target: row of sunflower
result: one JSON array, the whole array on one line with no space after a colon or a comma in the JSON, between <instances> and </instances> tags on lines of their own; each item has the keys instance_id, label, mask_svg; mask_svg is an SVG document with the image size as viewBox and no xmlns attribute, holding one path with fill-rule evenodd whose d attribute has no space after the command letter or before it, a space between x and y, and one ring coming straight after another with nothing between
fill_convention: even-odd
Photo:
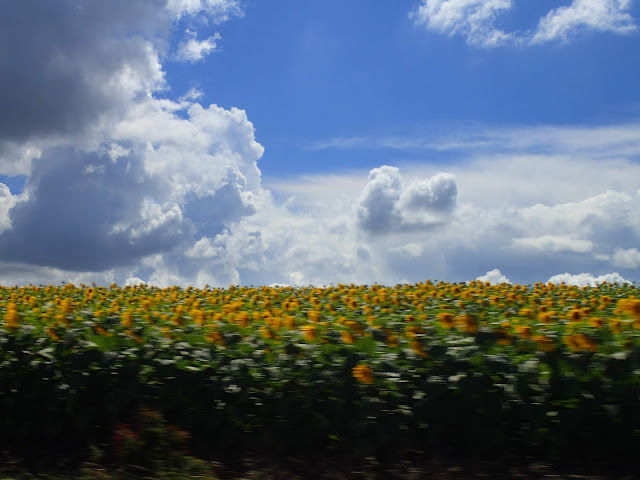
<instances>
[{"instance_id":1,"label":"row of sunflower","mask_svg":"<svg viewBox=\"0 0 640 480\"><path fill-rule=\"evenodd\" d=\"M639 443L640 433L640 291L634 285L608 285L586 288L550 284L520 285L491 285L479 282L453 284L428 282L390 286L339 285L326 287L290 287L170 288L81 285L0 287L0 407L25 412L3 418L1 441L8 445L46 432L52 439L62 435L96 441L138 405L152 405L200 439L221 446L246 442L249 434L287 432L285 445L341 443L367 452L401 441L413 441L422 444L457 443L464 437L468 449L521 446L566 455L557 445L571 445L575 451L591 451L596 444L604 452L621 443L618 454ZM34 422L29 413L39 399L48 398L47 413ZM576 421L594 424L592 435L576 435ZM493 441L481 441L490 430Z\"/></svg>"},{"instance_id":2,"label":"row of sunflower","mask_svg":"<svg viewBox=\"0 0 640 480\"><path fill-rule=\"evenodd\" d=\"M182 333L179 327L189 324L200 326L204 337L221 346L225 343L219 330L231 324L244 337L257 333L266 338L276 340L285 332L299 331L304 341L327 341L322 336L338 330L343 341L351 344L365 335L384 339L387 348L411 347L417 354L424 353L415 338L425 338L427 330L441 337L490 330L497 334L497 345L510 345L528 339L529 344L519 344L522 349L538 348L547 351L567 348L574 351L618 350L633 343L634 333L640 331L640 301L633 286L603 286L598 289L537 284L532 287L504 285L492 286L475 282L467 284L425 283L415 285L399 285L395 287L342 285L326 288L269 288L193 289L137 287L119 289L114 284L110 288L67 285L63 287L0 287L0 311L4 310L4 329L11 334L24 324L50 336L53 341L60 340L59 331L92 320L95 335L110 335L114 316L135 341L145 341L134 333L134 326L147 332L158 328L165 337L178 339Z\"/></svg>"}]
</instances>

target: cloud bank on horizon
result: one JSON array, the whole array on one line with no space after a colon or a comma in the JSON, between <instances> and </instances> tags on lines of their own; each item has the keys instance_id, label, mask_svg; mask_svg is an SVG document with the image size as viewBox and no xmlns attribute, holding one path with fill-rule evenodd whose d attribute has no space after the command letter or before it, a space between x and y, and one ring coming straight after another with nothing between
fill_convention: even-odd
<instances>
[{"instance_id":1,"label":"cloud bank on horizon","mask_svg":"<svg viewBox=\"0 0 640 480\"><path fill-rule=\"evenodd\" d=\"M212 286L278 284L394 283L433 280L531 283L545 281L582 285L640 280L640 124L632 121L609 125L513 125L459 129L444 135L352 135L316 140L311 150L329 155L337 150L411 150L455 153L459 161L394 162L392 154L375 168L350 167L339 171L309 171L302 175L265 178L259 164L269 147L256 140L256 128L243 108L202 102L205 93L196 84L176 95L168 78L176 66L213 63L225 36L214 30L231 21L241 25L249 7L238 0L115 0L111 2L30 0L0 4L0 44L16 46L0 51L0 67L4 72L0 93L0 175L5 179L24 178L24 188L16 191L0 182L0 284L99 283ZM507 31L496 27L496 20L519 3L508 0L421 0L407 18L407 29L413 24L444 35L462 35L471 46L540 45L556 40L568 42L579 30L629 35L636 31L630 0L577 0L546 12L531 32Z\"/></svg>"}]
</instances>

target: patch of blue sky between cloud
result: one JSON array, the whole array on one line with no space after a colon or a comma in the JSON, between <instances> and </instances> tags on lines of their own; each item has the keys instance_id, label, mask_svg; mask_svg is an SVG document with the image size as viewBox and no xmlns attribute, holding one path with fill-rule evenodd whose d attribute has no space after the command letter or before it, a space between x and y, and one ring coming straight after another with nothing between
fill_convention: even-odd
<instances>
[{"instance_id":1,"label":"patch of blue sky between cloud","mask_svg":"<svg viewBox=\"0 0 640 480\"><path fill-rule=\"evenodd\" d=\"M27 177L26 175L13 175L9 176L0 174L0 184L3 184L10 189L11 195L20 195L24 190L25 185Z\"/></svg>"},{"instance_id":2,"label":"patch of blue sky between cloud","mask_svg":"<svg viewBox=\"0 0 640 480\"><path fill-rule=\"evenodd\" d=\"M206 61L211 54L220 50L222 37L219 31L221 25L234 17L244 17L244 8L239 0L170 0L166 8L174 15L173 33L169 42L170 50L166 58L169 62L193 64ZM198 98L204 94L193 83L187 93L182 96L181 100L190 95L194 91L198 90Z\"/></svg>"}]
</instances>

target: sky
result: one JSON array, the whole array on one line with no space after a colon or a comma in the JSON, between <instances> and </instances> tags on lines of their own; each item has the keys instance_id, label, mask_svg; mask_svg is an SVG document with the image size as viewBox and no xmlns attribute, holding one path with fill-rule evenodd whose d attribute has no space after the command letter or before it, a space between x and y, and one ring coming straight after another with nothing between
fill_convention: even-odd
<instances>
[{"instance_id":1,"label":"sky","mask_svg":"<svg viewBox=\"0 0 640 480\"><path fill-rule=\"evenodd\" d=\"M179 286L382 284L432 281L509 283L562 282L577 285L640 281L640 4L637 0L127 0L24 0L0 3L0 284L99 284Z\"/></svg>"}]
</instances>

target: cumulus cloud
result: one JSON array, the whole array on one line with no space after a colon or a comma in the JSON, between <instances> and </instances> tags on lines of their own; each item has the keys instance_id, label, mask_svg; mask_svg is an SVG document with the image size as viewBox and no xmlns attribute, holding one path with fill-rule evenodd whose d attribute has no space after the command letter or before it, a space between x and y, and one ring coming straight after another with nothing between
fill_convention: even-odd
<instances>
[{"instance_id":1,"label":"cumulus cloud","mask_svg":"<svg viewBox=\"0 0 640 480\"><path fill-rule=\"evenodd\" d=\"M32 0L21 2L1 2L0 7L0 44L13 46L2 50L0 65L3 72L3 87L0 92L0 99L4 112L11 112L0 117L0 140L16 142L43 135L68 134L82 130L107 116L120 115L136 97L164 87L164 75L158 59L159 52L150 37L167 22L167 14L154 0L115 0L111 2L79 2L75 0L63 0L53 3L42 0Z\"/></svg>"},{"instance_id":2,"label":"cumulus cloud","mask_svg":"<svg viewBox=\"0 0 640 480\"><path fill-rule=\"evenodd\" d=\"M616 283L618 284L631 283L616 272L602 275L596 277L589 273L583 273L575 275L567 273L552 276L548 281L555 284L559 284L563 283L567 285L583 287L586 286L591 287L595 287L603 283L613 284Z\"/></svg>"},{"instance_id":3,"label":"cumulus cloud","mask_svg":"<svg viewBox=\"0 0 640 480\"><path fill-rule=\"evenodd\" d=\"M632 5L632 0L575 0L569 5L550 10L539 22L535 30L524 32L508 32L495 27L495 19L500 13L505 13L514 7L515 0L422 0L420 6L409 14L415 23L433 31L449 35L461 35L465 37L468 44L483 47L495 47L507 44L534 45L557 40L565 41L574 33L581 30L590 30L620 34L626 34L637 29L633 17L628 13Z\"/></svg>"},{"instance_id":4,"label":"cumulus cloud","mask_svg":"<svg viewBox=\"0 0 640 480\"><path fill-rule=\"evenodd\" d=\"M540 20L537 30L530 43L541 43L558 39L567 40L570 35L582 29L587 30L605 31L620 34L627 34L637 29L633 17L628 13L632 4L632 0L574 0L571 5L557 8L552 10Z\"/></svg>"},{"instance_id":5,"label":"cumulus cloud","mask_svg":"<svg viewBox=\"0 0 640 480\"><path fill-rule=\"evenodd\" d=\"M213 51L219 34L200 41L188 33L175 54L169 51L169 34L177 24L189 26L187 32L211 21L218 23L243 14L240 4L237 0L140 0L115 0L108 2L82 2L78 0L61 0L54 3L43 0L30 0L21 2L1 2L0 7L0 44L12 46L0 52L0 68L3 72L3 87L0 93L0 101L6 114L0 117L0 170L6 174L29 174L32 160L39 157L43 149L67 144L101 144L104 128L124 115L141 100L168 89L162 64L163 59L173 57L194 61Z\"/></svg>"},{"instance_id":6,"label":"cumulus cloud","mask_svg":"<svg viewBox=\"0 0 640 480\"><path fill-rule=\"evenodd\" d=\"M151 217L142 211L146 192L161 188L159 181L144 177L142 158L134 155L124 156L114 162L107 156L94 153L86 154L71 147L51 149L40 158L26 184L27 197L17 202L9 212L12 228L0 234L0 258L76 270L98 270L128 262L133 259L174 244L182 229L181 218L175 215ZM83 168L88 164L98 165L100 170L88 171Z\"/></svg>"},{"instance_id":7,"label":"cumulus cloud","mask_svg":"<svg viewBox=\"0 0 640 480\"><path fill-rule=\"evenodd\" d=\"M613 253L612 260L612 264L617 267L624 268L632 269L636 269L640 267L640 251L636 248L622 249L624 248L617 248Z\"/></svg>"},{"instance_id":8,"label":"cumulus cloud","mask_svg":"<svg viewBox=\"0 0 640 480\"><path fill-rule=\"evenodd\" d=\"M178 21L217 22L242 13L238 2L229 0L179 0L168 2L153 0L117 0L107 3L64 0L53 5L41 0L0 6L0 41L13 46L0 54L0 65L6 73L0 101L11 114L0 118L0 174L26 174L25 192L18 196L0 188L0 259L41 267L46 275L82 277L106 271L91 278L105 278L117 271L123 280L135 277L131 267L152 276L155 268L144 264L145 259L168 254L158 265L170 265L201 237L216 237L230 224L255 211L263 196L257 162L262 155L262 146L255 141L253 127L242 110L198 105L199 91L191 90L177 101L155 97L166 88L162 59L169 58L168 34ZM218 35L207 40L178 51L193 61L209 52ZM181 278L172 272L156 273L160 281Z\"/></svg>"},{"instance_id":9,"label":"cumulus cloud","mask_svg":"<svg viewBox=\"0 0 640 480\"><path fill-rule=\"evenodd\" d=\"M221 39L220 33L218 33L204 40L198 40L195 32L189 31L188 32L192 37L181 42L176 53L175 57L178 61L195 63L203 59L217 48L217 41Z\"/></svg>"},{"instance_id":10,"label":"cumulus cloud","mask_svg":"<svg viewBox=\"0 0 640 480\"><path fill-rule=\"evenodd\" d=\"M210 231L187 212L191 196L172 193L160 198L171 199L183 214L181 226L186 228L171 247L152 250L144 257L127 265L115 266L101 273L79 272L74 274L63 268L43 267L43 279L54 278L77 281L124 282L134 276L152 285L165 286L174 284L227 286L232 283L255 284L281 284L380 283L394 284L400 281L416 282L429 278L434 280L463 281L473 278L493 282L507 281L527 284L553 277L560 268L567 271L591 271L586 280L613 281L618 277L605 277L611 270L617 249L633 254L633 246L640 239L633 233L634 195L623 192L594 195L579 202L567 202L549 206L479 207L470 198L448 213L450 219L438 229L406 230L374 236L360 224L358 198L371 182L361 184L360 175L366 178L366 171L355 175L353 180L336 182L335 176L302 180L299 186L290 185L291 191L300 197L302 208L293 206L290 202L277 203L266 191L250 211L237 215ZM591 250L567 252L564 248L542 250L535 248L520 250L513 248L513 239L544 239L545 235L570 239L580 238L593 243ZM126 238L131 236L131 225L141 224L143 207L136 207L134 216L126 222L121 220L122 228L119 232ZM473 173L477 181L495 176L495 171L485 165L484 171ZM404 176L411 178L432 178L423 172L404 168ZM322 206L304 199L304 191L314 198L324 189ZM623 280L637 278L637 272L631 268L624 273ZM129 156L119 157L115 163L128 161L137 151L131 147ZM510 274L508 278L500 272L491 271L497 263ZM123 247L127 254L137 245L133 244ZM405 189L400 181L397 200ZM530 181L513 177L511 183ZM308 184L315 185L318 191L305 189ZM106 164L104 174L114 175ZM383 169L393 179L394 170ZM479 268L488 273L477 278ZM113 162L106 153L102 162ZM381 184L393 187L394 181ZM567 277L561 277L565 282L574 281ZM161 218L156 212L150 217Z\"/></svg>"},{"instance_id":11,"label":"cumulus cloud","mask_svg":"<svg viewBox=\"0 0 640 480\"><path fill-rule=\"evenodd\" d=\"M195 284L207 276L207 283L214 285L227 285L231 283L260 284L324 284L355 281L362 283L382 280L383 276L375 272L375 263L367 248L359 243L353 218L335 211L317 212L312 218L307 211L303 214L292 212L285 206L268 201L253 215L242 218L215 236L200 238L186 251L186 255L162 255L167 271L179 271L183 282Z\"/></svg>"},{"instance_id":12,"label":"cumulus cloud","mask_svg":"<svg viewBox=\"0 0 640 480\"><path fill-rule=\"evenodd\" d=\"M438 211L450 211L455 207L455 203L457 192L455 178L453 175L445 173L439 173L431 177L415 181L410 184L404 189L398 202L398 206L399 210L416 211L426 208Z\"/></svg>"},{"instance_id":13,"label":"cumulus cloud","mask_svg":"<svg viewBox=\"0 0 640 480\"><path fill-rule=\"evenodd\" d=\"M422 246L416 243L408 243L408 244L397 247L396 246L393 250L401 253L411 258L415 258L419 257L423 254L424 250Z\"/></svg>"},{"instance_id":14,"label":"cumulus cloud","mask_svg":"<svg viewBox=\"0 0 640 480\"><path fill-rule=\"evenodd\" d=\"M592 250L594 245L591 241L582 239L574 238L568 235L544 235L536 237L513 238L512 243L516 249L525 250L534 250L542 252L563 252L586 253Z\"/></svg>"},{"instance_id":15,"label":"cumulus cloud","mask_svg":"<svg viewBox=\"0 0 640 480\"><path fill-rule=\"evenodd\" d=\"M394 167L383 166L372 170L369 174L369 181L360 197L358 212L358 218L362 228L373 233L382 233L394 230L400 221L400 215L396 207L402 191L401 182L398 169Z\"/></svg>"},{"instance_id":16,"label":"cumulus cloud","mask_svg":"<svg viewBox=\"0 0 640 480\"><path fill-rule=\"evenodd\" d=\"M477 277L476 280L483 282L488 282L492 285L496 285L504 283L510 284L512 282L504 275L503 275L499 269L493 269L485 274Z\"/></svg>"},{"instance_id":17,"label":"cumulus cloud","mask_svg":"<svg viewBox=\"0 0 640 480\"><path fill-rule=\"evenodd\" d=\"M363 230L376 234L412 230L420 230L432 228L446 221L449 214L455 209L457 190L454 176L448 173L439 173L431 177L415 181L404 187L398 167L383 166L372 170L369 174L369 181L362 191L358 202L357 213L360 226Z\"/></svg>"},{"instance_id":18,"label":"cumulus cloud","mask_svg":"<svg viewBox=\"0 0 640 480\"><path fill-rule=\"evenodd\" d=\"M569 202L550 206L539 204L524 208L520 211L521 221L533 228L544 231L546 235L552 235L556 238L541 238L542 243L547 242L550 248L555 248L557 252L563 248L575 251L589 252L593 249L594 245L607 246L615 242L620 242L636 244L640 233L640 229L636 223L639 219L638 212L640 205L640 195L637 191L632 195L625 192L610 190L578 202ZM610 253L607 251L599 253Z\"/></svg>"},{"instance_id":19,"label":"cumulus cloud","mask_svg":"<svg viewBox=\"0 0 640 480\"><path fill-rule=\"evenodd\" d=\"M146 285L146 282L145 282L141 279L137 277L130 277L124 282L124 286Z\"/></svg>"},{"instance_id":20,"label":"cumulus cloud","mask_svg":"<svg viewBox=\"0 0 640 480\"><path fill-rule=\"evenodd\" d=\"M205 259L219 257L221 253L221 249L212 243L212 238L206 237L202 237L193 245L188 249L186 250L185 255L189 258L194 258Z\"/></svg>"},{"instance_id":21,"label":"cumulus cloud","mask_svg":"<svg viewBox=\"0 0 640 480\"><path fill-rule=\"evenodd\" d=\"M25 187L26 197L14 202L9 214L12 228L0 235L0 257L73 270L101 270L132 263L143 257L182 246L186 248L194 236L218 234L231 222L254 212L262 193L257 162L264 150L254 139L253 127L242 110L226 110L213 105L206 109L198 104L189 105L186 119L175 114L180 106L173 102L159 102L149 99L148 104L133 110L112 129L110 142L95 150L83 151L75 147L58 147L47 150L35 162ZM170 134L159 133L157 127L164 124Z\"/></svg>"},{"instance_id":22,"label":"cumulus cloud","mask_svg":"<svg viewBox=\"0 0 640 480\"><path fill-rule=\"evenodd\" d=\"M487 47L493 47L501 44L511 39L511 35L494 27L494 19L501 11L510 9L512 5L512 0L423 0L422 4L414 11L410 15L416 24L423 25L432 30L450 35L460 34L465 36L469 44Z\"/></svg>"},{"instance_id":23,"label":"cumulus cloud","mask_svg":"<svg viewBox=\"0 0 640 480\"><path fill-rule=\"evenodd\" d=\"M283 226L293 233L282 241L279 223L269 216L257 162L264 152L244 111L197 104L198 94L195 90L176 101L158 99L153 95L165 87L161 58L166 57L166 33L175 18L207 16L216 22L241 13L237 1L173 1L165 8L164 2L137 0L107 4L65 0L52 7L49 2L35 1L11 5L11 15L0 15L2 43L16 46L0 56L8 87L0 93L0 101L13 114L0 129L0 169L4 174L24 173L27 177L24 194L12 195L8 188L0 189L0 256L4 281L24 282L97 281L103 283L140 279L162 285L177 283L220 284L240 282L242 273L266 271L265 277L281 270L284 280L301 271L317 281L319 268L331 254L348 270L355 265L346 254L342 258L329 249L319 253L315 246L316 238L332 238L331 223L325 224L306 240L306 248L298 244L311 224L290 216ZM241 220L259 211L268 219L245 225ZM344 239L344 229L336 225L335 238ZM271 254L283 260L268 264ZM334 266L326 263L325 277Z\"/></svg>"},{"instance_id":24,"label":"cumulus cloud","mask_svg":"<svg viewBox=\"0 0 640 480\"><path fill-rule=\"evenodd\" d=\"M114 127L114 137L123 142L135 142L144 147L144 167L147 174L167 179L171 183L170 195L173 200L181 202L190 194L198 197L211 196L226 185L229 195L235 194L248 204L255 203L260 190L260 172L256 164L265 149L254 138L254 128L243 110L232 108L228 110L213 104L206 108L197 103L185 105L164 100L144 102L132 109L126 117ZM187 118L183 118L177 113L182 109L186 110Z\"/></svg>"},{"instance_id":25,"label":"cumulus cloud","mask_svg":"<svg viewBox=\"0 0 640 480\"><path fill-rule=\"evenodd\" d=\"M18 197L13 195L8 187L4 184L0 182L0 234L4 231L11 228L11 221L9 215L10 209L14 206L16 202Z\"/></svg>"},{"instance_id":26,"label":"cumulus cloud","mask_svg":"<svg viewBox=\"0 0 640 480\"><path fill-rule=\"evenodd\" d=\"M200 15L210 19L217 23L227 21L233 16L241 16L244 14L239 0L168 0L166 8L170 12L177 18L188 16L196 16Z\"/></svg>"},{"instance_id":27,"label":"cumulus cloud","mask_svg":"<svg viewBox=\"0 0 640 480\"><path fill-rule=\"evenodd\" d=\"M494 269L498 263L511 282L528 284L545 280L562 270L589 272L596 277L621 268L613 263L615 249L632 250L640 240L640 200L635 179L640 173L640 168L632 162L615 159L591 159L580 153L574 157L549 155L480 156L450 167L454 175L457 194L455 208L446 213L446 221L433 228L412 229L400 228L404 211L397 206L409 186L402 179L428 179L434 177L431 167L414 164L374 169L365 183L366 171L345 175L308 176L299 179L270 183L269 187L295 200L287 205L293 215L310 215L316 219L314 229L319 232L326 261L336 264L330 251L340 252L348 258L363 252L351 265L367 264L376 270L354 270L352 279L371 274L369 282L378 281L393 283L403 279L418 281L428 278L464 281ZM329 217L354 211L355 231L331 241L320 232ZM638 270L629 269L622 272L627 279L638 279ZM343 228L349 233L354 227L346 217ZM379 207L365 212L362 207L369 204ZM317 276L323 282L331 282L331 277ZM317 241L312 237L304 237L304 243ZM296 269L310 272L303 264Z\"/></svg>"}]
</instances>

